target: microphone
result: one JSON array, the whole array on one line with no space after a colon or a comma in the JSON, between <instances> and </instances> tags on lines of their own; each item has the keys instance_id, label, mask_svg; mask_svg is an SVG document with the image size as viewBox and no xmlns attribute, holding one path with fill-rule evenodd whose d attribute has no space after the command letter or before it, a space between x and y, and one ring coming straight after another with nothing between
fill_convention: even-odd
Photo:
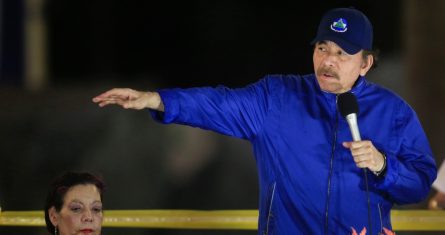
<instances>
[{"instance_id":1,"label":"microphone","mask_svg":"<svg viewBox=\"0 0 445 235\"><path fill-rule=\"evenodd\" d=\"M337 103L340 113L347 121L354 141L359 141L362 139L361 138L358 126L357 117L359 110L359 108L355 95L350 92L346 92L339 95L338 96Z\"/></svg>"}]
</instances>

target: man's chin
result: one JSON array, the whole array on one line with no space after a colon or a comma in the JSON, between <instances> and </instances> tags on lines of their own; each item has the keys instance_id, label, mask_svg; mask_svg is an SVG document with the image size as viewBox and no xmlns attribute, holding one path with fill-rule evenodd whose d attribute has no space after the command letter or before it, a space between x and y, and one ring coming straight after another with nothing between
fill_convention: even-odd
<instances>
[{"instance_id":1,"label":"man's chin","mask_svg":"<svg viewBox=\"0 0 445 235\"><path fill-rule=\"evenodd\" d=\"M321 90L325 92L338 94L343 93L343 88L337 84L328 83L324 81L319 81L319 83Z\"/></svg>"}]
</instances>

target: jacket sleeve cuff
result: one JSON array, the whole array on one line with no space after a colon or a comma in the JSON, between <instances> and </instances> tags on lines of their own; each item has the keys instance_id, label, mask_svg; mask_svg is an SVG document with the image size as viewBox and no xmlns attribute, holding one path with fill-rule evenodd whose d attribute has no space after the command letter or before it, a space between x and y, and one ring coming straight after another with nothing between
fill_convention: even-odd
<instances>
[{"instance_id":1,"label":"jacket sleeve cuff","mask_svg":"<svg viewBox=\"0 0 445 235\"><path fill-rule=\"evenodd\" d=\"M386 171L384 177L378 177L375 184L375 187L380 190L386 190L390 188L397 182L399 174L399 164L395 156L387 154L386 157Z\"/></svg>"},{"instance_id":2,"label":"jacket sleeve cuff","mask_svg":"<svg viewBox=\"0 0 445 235\"><path fill-rule=\"evenodd\" d=\"M178 101L176 92L170 89L162 89L164 90L159 90L157 91L159 94L163 103L164 107L164 112L162 112L155 110L149 110L151 115L154 120L162 123L167 124L174 122L175 120L178 116L180 108L179 102Z\"/></svg>"}]
</instances>

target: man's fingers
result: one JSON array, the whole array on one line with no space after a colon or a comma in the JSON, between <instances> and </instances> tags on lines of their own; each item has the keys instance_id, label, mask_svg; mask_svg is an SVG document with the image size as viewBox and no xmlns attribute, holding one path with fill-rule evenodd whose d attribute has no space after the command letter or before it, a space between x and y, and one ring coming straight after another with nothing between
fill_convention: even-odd
<instances>
[{"instance_id":1,"label":"man's fingers","mask_svg":"<svg viewBox=\"0 0 445 235\"><path fill-rule=\"evenodd\" d=\"M356 163L362 162L367 160L366 156L364 155L353 155L353 158Z\"/></svg>"},{"instance_id":2,"label":"man's fingers","mask_svg":"<svg viewBox=\"0 0 445 235\"><path fill-rule=\"evenodd\" d=\"M366 159L354 158L354 162L355 162L357 166L362 167L367 167L371 165L371 163L370 159Z\"/></svg>"},{"instance_id":3,"label":"man's fingers","mask_svg":"<svg viewBox=\"0 0 445 235\"><path fill-rule=\"evenodd\" d=\"M352 141L350 142L343 142L343 146L352 150L362 148L364 146L366 146L365 142L361 141Z\"/></svg>"},{"instance_id":4,"label":"man's fingers","mask_svg":"<svg viewBox=\"0 0 445 235\"><path fill-rule=\"evenodd\" d=\"M107 105L114 104L118 104L118 102L116 100L112 99L106 99L108 100L103 100L99 102L99 106L102 107L106 106Z\"/></svg>"},{"instance_id":5,"label":"man's fingers","mask_svg":"<svg viewBox=\"0 0 445 235\"><path fill-rule=\"evenodd\" d=\"M356 166L360 168L364 168L368 167L368 164L365 162L358 162L360 163L356 163Z\"/></svg>"},{"instance_id":6,"label":"man's fingers","mask_svg":"<svg viewBox=\"0 0 445 235\"><path fill-rule=\"evenodd\" d=\"M375 169L381 169L381 162L379 156L380 154L373 146L371 141L368 141L364 140L366 141L361 141L343 142L344 147L349 149L353 158L354 161L357 167L362 168L368 168L372 170Z\"/></svg>"},{"instance_id":7,"label":"man's fingers","mask_svg":"<svg viewBox=\"0 0 445 235\"><path fill-rule=\"evenodd\" d=\"M110 104L113 104L113 102L109 101L102 101L98 103L99 107L103 107Z\"/></svg>"},{"instance_id":8,"label":"man's fingers","mask_svg":"<svg viewBox=\"0 0 445 235\"><path fill-rule=\"evenodd\" d=\"M97 103L98 102L99 102L112 98L129 99L134 97L137 96L137 92L131 89L127 88L114 88L99 95L93 98L93 101Z\"/></svg>"},{"instance_id":9,"label":"man's fingers","mask_svg":"<svg viewBox=\"0 0 445 235\"><path fill-rule=\"evenodd\" d=\"M370 167L375 163L371 160L373 159L368 158L364 159L358 159L354 158L354 161L357 167L362 168Z\"/></svg>"},{"instance_id":10,"label":"man's fingers","mask_svg":"<svg viewBox=\"0 0 445 235\"><path fill-rule=\"evenodd\" d=\"M117 104L121 106L124 106L128 101L123 100L120 98L105 98L107 99L102 99L99 101L96 102L98 103L100 107L103 107L107 105L113 104Z\"/></svg>"}]
</instances>

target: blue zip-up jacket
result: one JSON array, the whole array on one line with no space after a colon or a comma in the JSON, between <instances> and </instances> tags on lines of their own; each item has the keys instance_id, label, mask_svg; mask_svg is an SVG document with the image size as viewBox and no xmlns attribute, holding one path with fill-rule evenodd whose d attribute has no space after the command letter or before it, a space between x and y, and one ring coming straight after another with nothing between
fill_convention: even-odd
<instances>
[{"instance_id":1,"label":"blue zip-up jacket","mask_svg":"<svg viewBox=\"0 0 445 235\"><path fill-rule=\"evenodd\" d=\"M158 91L166 109L164 113L151 112L154 118L164 123L178 123L210 130L250 141L253 147L259 176L259 215L258 234L351 234L351 227L360 232L366 226L369 235L368 210L368 200L364 178L364 171L356 166L349 150L342 146L342 142L352 140L348 124L338 112L336 103L337 95L321 91L314 74L304 76L294 75L270 75L244 88L231 89L224 87L209 88L167 89ZM385 176L380 178L367 171L371 218L373 234L381 233L383 226L391 230L390 211L393 204L417 203L426 197L436 176L436 167L427 138L415 113L410 106L395 94L360 77L352 89L357 99L359 106L358 122L362 139L371 141L378 150L386 155L387 166Z\"/></svg>"}]
</instances>

